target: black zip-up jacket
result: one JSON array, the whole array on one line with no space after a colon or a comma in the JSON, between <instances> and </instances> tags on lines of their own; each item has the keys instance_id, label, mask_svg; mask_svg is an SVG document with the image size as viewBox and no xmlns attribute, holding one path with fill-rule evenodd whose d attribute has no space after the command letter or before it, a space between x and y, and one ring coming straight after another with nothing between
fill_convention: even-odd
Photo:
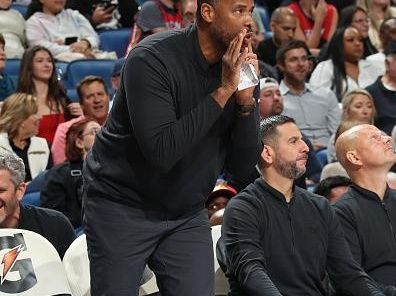
<instances>
[{"instance_id":1,"label":"black zip-up jacket","mask_svg":"<svg viewBox=\"0 0 396 296\"><path fill-rule=\"evenodd\" d=\"M267 184L264 180L260 178L231 200L226 207L222 230L222 237L220 242L224 244L226 264L231 288L231 295L268 296L327 295L321 282L327 271L337 290L349 295L363 296L368 295L383 295L372 281L353 259L342 232L341 226L336 215L326 199L295 186L291 202L287 204L284 195Z\"/></svg>"},{"instance_id":2,"label":"black zip-up jacket","mask_svg":"<svg viewBox=\"0 0 396 296\"><path fill-rule=\"evenodd\" d=\"M334 206L342 224L347 242L355 259L362 267L380 286L391 285L396 292L396 221L396 191L388 187L382 201L377 194L354 184L349 189L343 196Z\"/></svg>"},{"instance_id":3,"label":"black zip-up jacket","mask_svg":"<svg viewBox=\"0 0 396 296\"><path fill-rule=\"evenodd\" d=\"M84 183L88 199L106 198L135 207L156 211L165 219L174 219L189 216L203 209L207 197L212 190L219 175L225 169L237 179L247 178L257 162L259 153L258 125L259 121L258 108L246 116L238 115L234 96L230 98L223 110L210 94L220 86L222 65L221 60L213 66L207 63L198 43L197 27L193 25L182 31L173 30L147 37L129 54L121 76L121 84L107 121L96 137L94 145L85 162Z\"/></svg>"}]
</instances>

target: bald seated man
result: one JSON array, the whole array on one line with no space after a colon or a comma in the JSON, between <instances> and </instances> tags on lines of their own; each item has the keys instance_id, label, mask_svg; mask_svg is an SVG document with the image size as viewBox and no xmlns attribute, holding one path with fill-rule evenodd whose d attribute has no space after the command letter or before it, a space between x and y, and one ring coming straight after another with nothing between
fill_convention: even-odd
<instances>
[{"instance_id":1,"label":"bald seated man","mask_svg":"<svg viewBox=\"0 0 396 296\"><path fill-rule=\"evenodd\" d=\"M280 7L275 10L271 16L270 24L271 30L273 34L271 38L266 39L258 45L257 54L259 59L264 62L272 66L276 66L276 53L279 48L290 40L294 39L297 26L297 20L294 13L290 8L286 7Z\"/></svg>"},{"instance_id":2,"label":"bald seated man","mask_svg":"<svg viewBox=\"0 0 396 296\"><path fill-rule=\"evenodd\" d=\"M375 126L365 124L356 126L341 134L336 142L336 148L337 158L346 170L353 183L348 190L334 206L343 227L345 235L354 258L362 267L377 283L381 290L387 294L393 295L396 290L396 192L387 185L387 174L392 166L396 161L396 157L391 137L385 135Z\"/></svg>"}]
</instances>

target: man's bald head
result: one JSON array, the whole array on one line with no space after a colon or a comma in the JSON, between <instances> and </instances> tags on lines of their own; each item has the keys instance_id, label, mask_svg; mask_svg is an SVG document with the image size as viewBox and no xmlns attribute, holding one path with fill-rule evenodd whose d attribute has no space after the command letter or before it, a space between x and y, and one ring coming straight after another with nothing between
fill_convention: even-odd
<instances>
[{"instance_id":1,"label":"man's bald head","mask_svg":"<svg viewBox=\"0 0 396 296\"><path fill-rule=\"evenodd\" d=\"M361 126L364 126L362 125L358 125L349 129L341 134L337 139L335 145L337 158L338 160L345 169L351 168L352 164L348 159L347 156L348 152L356 150L357 145L359 140L359 131L361 130Z\"/></svg>"},{"instance_id":2,"label":"man's bald head","mask_svg":"<svg viewBox=\"0 0 396 296\"><path fill-rule=\"evenodd\" d=\"M294 11L287 7L279 7L272 13L271 18L271 22L273 22L278 23L278 24L283 22L285 17L289 16L290 17L295 18L295 16Z\"/></svg>"},{"instance_id":3,"label":"man's bald head","mask_svg":"<svg viewBox=\"0 0 396 296\"><path fill-rule=\"evenodd\" d=\"M366 124L362 124L353 127L340 135L336 142L336 149L337 157L340 162L347 171L350 177L358 171L361 171L364 175L371 171L372 172L378 172L382 171L387 172L396 161L396 156L391 138L372 125Z\"/></svg>"}]
</instances>

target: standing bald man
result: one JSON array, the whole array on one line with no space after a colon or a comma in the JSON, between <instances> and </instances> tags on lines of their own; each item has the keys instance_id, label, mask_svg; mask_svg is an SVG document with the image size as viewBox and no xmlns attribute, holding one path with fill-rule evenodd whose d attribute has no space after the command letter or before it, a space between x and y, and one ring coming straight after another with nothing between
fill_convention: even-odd
<instances>
[{"instance_id":1,"label":"standing bald man","mask_svg":"<svg viewBox=\"0 0 396 296\"><path fill-rule=\"evenodd\" d=\"M384 135L378 128L366 124L356 126L341 134L336 143L336 151L338 159L346 170L353 183L347 192L335 205L335 209L341 221L347 241L355 259L362 267L377 283L380 288L387 294L393 295L396 290L396 198L396 191L387 187L386 176L389 170L396 161L396 157L390 136Z\"/></svg>"}]
</instances>

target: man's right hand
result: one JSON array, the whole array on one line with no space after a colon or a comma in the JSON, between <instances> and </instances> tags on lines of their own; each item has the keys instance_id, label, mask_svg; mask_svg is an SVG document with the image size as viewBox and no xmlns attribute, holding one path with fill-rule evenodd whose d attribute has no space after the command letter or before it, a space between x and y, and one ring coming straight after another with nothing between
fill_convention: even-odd
<instances>
[{"instance_id":1,"label":"man's right hand","mask_svg":"<svg viewBox=\"0 0 396 296\"><path fill-rule=\"evenodd\" d=\"M92 14L91 20L93 24L97 25L103 23L108 22L111 20L112 16L112 12L114 8L109 7L111 8L106 9L102 6L97 6L94 10Z\"/></svg>"},{"instance_id":2,"label":"man's right hand","mask_svg":"<svg viewBox=\"0 0 396 296\"><path fill-rule=\"evenodd\" d=\"M242 62L244 62L247 56L248 52L248 48L243 48L241 52L241 50L244 38L246 34L246 29L243 29L230 43L227 50L223 56L222 61L222 77L221 86L216 90L212 94L217 103L223 108L231 96L237 89L239 83L240 77L240 73Z\"/></svg>"}]
</instances>

